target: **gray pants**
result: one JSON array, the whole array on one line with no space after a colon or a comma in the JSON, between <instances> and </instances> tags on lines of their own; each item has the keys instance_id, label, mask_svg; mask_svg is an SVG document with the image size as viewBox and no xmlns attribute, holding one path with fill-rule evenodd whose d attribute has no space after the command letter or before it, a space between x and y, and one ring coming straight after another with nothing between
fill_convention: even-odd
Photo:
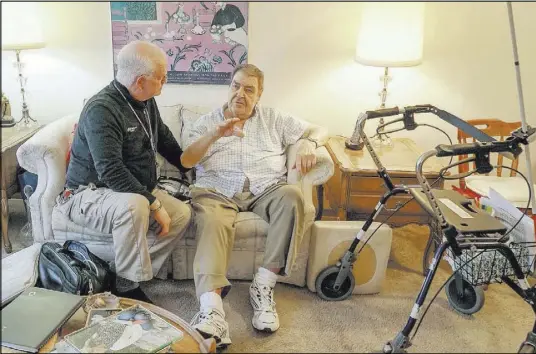
<instances>
[{"instance_id":1,"label":"gray pants","mask_svg":"<svg viewBox=\"0 0 536 354\"><path fill-rule=\"evenodd\" d=\"M263 262L263 268L282 268L281 275L288 275L296 256L303 234L304 212L304 204L302 192L298 186L281 183L267 188L264 192L256 196L249 193L239 193L232 198L228 198L212 189L198 188L192 188L192 205L195 211L195 221L197 233L197 248L193 266L193 270L197 296L223 287L222 296L226 295L231 285L226 276L230 256L234 242L235 230L235 220L238 212L250 211L258 215L266 221L269 225Z\"/></svg>"},{"instance_id":2,"label":"gray pants","mask_svg":"<svg viewBox=\"0 0 536 354\"><path fill-rule=\"evenodd\" d=\"M119 193L106 188L87 188L69 197L65 202L60 196L53 212L59 212L76 224L103 234L112 234L115 259L115 270L118 276L136 282L150 280L160 269L184 234L191 220L191 210L190 206L160 190L156 188L153 193L161 202L171 218L169 233L163 237L155 237L161 226L150 216L149 203L144 196L132 193ZM62 229L62 225L53 225L53 229Z\"/></svg>"}]
</instances>

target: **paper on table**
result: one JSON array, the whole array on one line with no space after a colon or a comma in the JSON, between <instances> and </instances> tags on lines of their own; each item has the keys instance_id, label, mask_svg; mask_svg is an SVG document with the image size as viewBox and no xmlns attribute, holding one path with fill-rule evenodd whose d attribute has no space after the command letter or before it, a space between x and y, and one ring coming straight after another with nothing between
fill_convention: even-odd
<instances>
[{"instance_id":1,"label":"paper on table","mask_svg":"<svg viewBox=\"0 0 536 354\"><path fill-rule=\"evenodd\" d=\"M524 214L510 202L497 192L497 191L490 187L489 192L489 197L479 199L483 209L492 208L492 215L501 221L508 228L507 232L523 217L517 226L509 234L513 242L520 243L524 243L529 242L533 243L536 241L534 227L534 221L529 217ZM529 254L529 261L532 266L530 271L534 271L534 258L536 249L533 245L528 248Z\"/></svg>"},{"instance_id":2,"label":"paper on table","mask_svg":"<svg viewBox=\"0 0 536 354\"><path fill-rule=\"evenodd\" d=\"M35 285L38 277L38 259L42 243L34 243L33 245L10 255L2 259L2 305L12 300L27 288Z\"/></svg>"}]
</instances>

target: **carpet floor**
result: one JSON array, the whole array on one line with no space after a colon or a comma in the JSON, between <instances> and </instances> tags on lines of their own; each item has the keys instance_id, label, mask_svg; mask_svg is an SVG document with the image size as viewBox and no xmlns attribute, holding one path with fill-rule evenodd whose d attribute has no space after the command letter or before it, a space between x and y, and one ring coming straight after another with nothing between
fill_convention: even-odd
<instances>
[{"instance_id":1,"label":"carpet floor","mask_svg":"<svg viewBox=\"0 0 536 354\"><path fill-rule=\"evenodd\" d=\"M375 295L353 296L344 302L326 302L307 289L283 284L276 285L275 295L281 326L280 330L273 334L258 333L252 328L251 321L252 311L248 297L249 282L234 281L232 290L224 301L224 308L230 327L231 338L233 342L226 352L248 353L269 352L377 352L402 329L406 322L423 280L420 266L428 228L423 226L411 225L394 229L390 263L381 292ZM493 284L485 293L485 305L479 312L471 316L460 316L449 307L444 291L436 298L426 316L409 352L515 352L534 323L534 316L529 306L504 284ZM198 310L193 281L153 280L142 285L144 289L157 304L189 321ZM11 215L10 233L14 251L30 245L32 241L20 230L26 221L23 207ZM425 306L428 302L451 273L443 263L435 278Z\"/></svg>"},{"instance_id":2,"label":"carpet floor","mask_svg":"<svg viewBox=\"0 0 536 354\"><path fill-rule=\"evenodd\" d=\"M405 324L423 280L420 270L421 257L428 227L412 225L394 230L391 260L381 292L377 295L353 296L344 302L326 302L307 289L283 284L276 285L275 295L281 326L280 330L273 334L258 333L252 328L251 321L252 311L248 297L249 281L233 282L233 288L223 303L233 343L226 352L254 353L259 352L367 352L381 351L385 342L393 338ZM472 316L460 316L449 307L444 291L433 302L413 343L410 352L515 352L533 325L534 316L529 306L504 284L493 284L485 293L485 305L480 311ZM180 315L184 319L191 320L198 308L193 281L170 281L154 280L145 284L144 289L161 306ZM427 304L450 274L448 266L442 263L425 304Z\"/></svg>"}]
</instances>

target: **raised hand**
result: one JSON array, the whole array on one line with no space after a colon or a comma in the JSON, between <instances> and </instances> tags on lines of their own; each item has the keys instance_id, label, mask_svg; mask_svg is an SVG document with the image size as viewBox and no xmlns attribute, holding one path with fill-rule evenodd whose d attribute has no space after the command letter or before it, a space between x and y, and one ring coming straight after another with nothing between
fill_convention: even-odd
<instances>
[{"instance_id":1,"label":"raised hand","mask_svg":"<svg viewBox=\"0 0 536 354\"><path fill-rule=\"evenodd\" d=\"M218 124L215 129L214 135L218 137L228 137L233 136L244 137L244 133L241 127L237 124L241 120L238 118L230 118L232 119L227 119L222 123Z\"/></svg>"}]
</instances>

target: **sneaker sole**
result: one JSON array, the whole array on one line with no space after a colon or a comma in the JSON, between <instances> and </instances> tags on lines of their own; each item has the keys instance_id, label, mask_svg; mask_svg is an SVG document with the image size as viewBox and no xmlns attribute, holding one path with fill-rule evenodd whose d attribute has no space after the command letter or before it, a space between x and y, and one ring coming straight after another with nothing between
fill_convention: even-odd
<instances>
[{"instance_id":1,"label":"sneaker sole","mask_svg":"<svg viewBox=\"0 0 536 354\"><path fill-rule=\"evenodd\" d=\"M273 333L277 331L278 330L273 330L269 328L265 328L261 329L257 328L254 326L253 326L257 331L269 333Z\"/></svg>"},{"instance_id":2,"label":"sneaker sole","mask_svg":"<svg viewBox=\"0 0 536 354\"><path fill-rule=\"evenodd\" d=\"M261 329L262 328L258 328L253 324L253 320L252 323L252 325L256 330L261 332L272 333L276 332L279 328L273 330L270 328L266 327ZM255 308L254 304L251 298L251 293L250 296L250 303L253 308Z\"/></svg>"},{"instance_id":3,"label":"sneaker sole","mask_svg":"<svg viewBox=\"0 0 536 354\"><path fill-rule=\"evenodd\" d=\"M223 339L218 336L215 336L205 332L198 329L196 329L198 333L200 333L203 338L205 339L214 338L216 342L216 348L219 349L225 349L232 343L230 339L221 340Z\"/></svg>"},{"instance_id":4,"label":"sneaker sole","mask_svg":"<svg viewBox=\"0 0 536 354\"><path fill-rule=\"evenodd\" d=\"M271 327L266 327L260 328L256 327L253 323L253 321L252 320L252 325L254 329L261 332L272 333L276 332L279 328L275 329L269 328Z\"/></svg>"}]
</instances>

